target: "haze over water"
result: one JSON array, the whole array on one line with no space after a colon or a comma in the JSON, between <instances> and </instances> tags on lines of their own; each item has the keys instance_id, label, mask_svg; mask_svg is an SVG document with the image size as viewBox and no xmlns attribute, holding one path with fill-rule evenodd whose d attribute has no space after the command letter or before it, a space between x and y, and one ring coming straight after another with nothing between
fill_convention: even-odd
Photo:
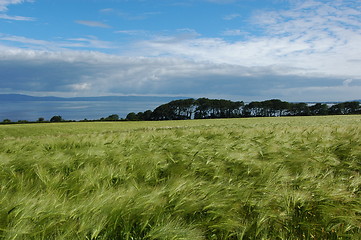
<instances>
[{"instance_id":1,"label":"haze over water","mask_svg":"<svg viewBox=\"0 0 361 240\"><path fill-rule=\"evenodd\" d=\"M120 118L125 118L128 113L133 112L137 113L139 112L143 112L149 109L152 110L165 102L126 101L16 101L14 102L4 102L0 104L0 120L9 119L14 122L19 120L36 121L41 117L45 118L45 120L49 120L52 116L59 115L66 120L85 120L83 119L93 120L108 116L112 114L118 114Z\"/></svg>"}]
</instances>

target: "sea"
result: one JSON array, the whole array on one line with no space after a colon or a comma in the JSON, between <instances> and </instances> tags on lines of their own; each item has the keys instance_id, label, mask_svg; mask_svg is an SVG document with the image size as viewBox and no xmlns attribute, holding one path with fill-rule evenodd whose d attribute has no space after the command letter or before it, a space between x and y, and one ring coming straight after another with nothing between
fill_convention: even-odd
<instances>
[{"instance_id":1,"label":"sea","mask_svg":"<svg viewBox=\"0 0 361 240\"><path fill-rule=\"evenodd\" d=\"M12 101L14 102L7 101L5 102L0 102L0 122L6 119L16 122L20 120L31 121L36 121L40 118L43 118L48 121L53 116L60 116L65 120L75 120L77 121L86 119L89 120L96 120L116 113L121 118L125 118L129 112L134 112L136 113L148 110L153 110L160 105L166 103L161 101Z\"/></svg>"}]
</instances>

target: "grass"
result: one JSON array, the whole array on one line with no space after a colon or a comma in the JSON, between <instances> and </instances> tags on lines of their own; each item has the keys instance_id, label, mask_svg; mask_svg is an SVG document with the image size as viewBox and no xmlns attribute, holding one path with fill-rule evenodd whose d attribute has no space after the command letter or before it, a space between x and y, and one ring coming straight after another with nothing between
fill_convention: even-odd
<instances>
[{"instance_id":1,"label":"grass","mask_svg":"<svg viewBox=\"0 0 361 240\"><path fill-rule=\"evenodd\" d=\"M361 239L361 116L304 117L150 122L74 123L17 125L0 125L0 239L152 239L156 240L247 239Z\"/></svg>"}]
</instances>

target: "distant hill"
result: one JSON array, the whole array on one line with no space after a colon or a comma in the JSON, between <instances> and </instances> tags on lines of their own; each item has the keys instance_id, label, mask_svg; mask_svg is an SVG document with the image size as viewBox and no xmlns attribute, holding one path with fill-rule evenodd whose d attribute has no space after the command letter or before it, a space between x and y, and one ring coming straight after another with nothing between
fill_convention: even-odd
<instances>
[{"instance_id":1,"label":"distant hill","mask_svg":"<svg viewBox=\"0 0 361 240\"><path fill-rule=\"evenodd\" d=\"M19 94L0 94L0 101L3 102L26 101L45 101L43 102L50 101L139 101L143 102L148 101L154 101L167 102L178 99L185 99L185 97L170 97L164 96L166 97L154 96L111 96L89 97L78 97L68 98L48 96L44 97L31 96L27 95Z\"/></svg>"}]
</instances>

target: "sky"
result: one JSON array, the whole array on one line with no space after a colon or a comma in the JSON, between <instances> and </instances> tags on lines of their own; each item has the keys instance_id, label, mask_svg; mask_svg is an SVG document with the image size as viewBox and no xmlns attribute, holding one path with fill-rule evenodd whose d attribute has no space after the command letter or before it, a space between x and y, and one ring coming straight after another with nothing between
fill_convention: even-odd
<instances>
[{"instance_id":1,"label":"sky","mask_svg":"<svg viewBox=\"0 0 361 240\"><path fill-rule=\"evenodd\" d=\"M288 101L347 101L361 98L361 0L60 0L0 0L0 94L15 93L37 96L60 96L65 97L121 95L139 95L223 98L232 100L255 101L277 98Z\"/></svg>"}]
</instances>

